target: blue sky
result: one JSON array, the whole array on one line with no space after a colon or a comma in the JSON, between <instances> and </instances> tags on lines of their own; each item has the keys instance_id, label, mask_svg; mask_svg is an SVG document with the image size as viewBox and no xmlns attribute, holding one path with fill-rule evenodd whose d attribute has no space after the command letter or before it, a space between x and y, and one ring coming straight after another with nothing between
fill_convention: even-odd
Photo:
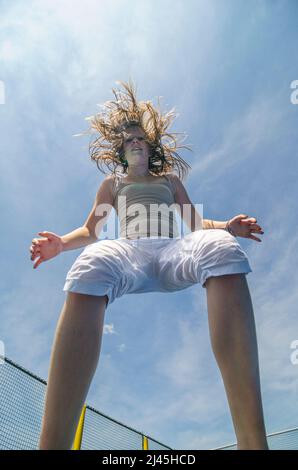
<instances>
[{"instance_id":1,"label":"blue sky","mask_svg":"<svg viewBox=\"0 0 298 470\"><path fill-rule=\"evenodd\" d=\"M243 238L237 238L249 258L253 272L247 275L256 318L265 419L268 433L297 426L298 365L291 362L291 343L298 338L297 307L298 303L297 140L298 106L291 102L291 83L298 78L297 48L297 1L187 0L137 1L133 0L77 1L55 0L31 1L1 1L0 40L1 81L5 88L5 100L0 107L1 131L1 205L2 223L1 336L7 356L47 380L52 342L65 295L62 290L67 272L82 249L66 252L33 270L29 250L32 238L43 229L62 235L82 225L91 209L96 191L104 177L88 154L89 137L72 137L89 127L84 118L100 111L97 105L112 99L117 80L127 81L130 75L138 85L138 99L156 101L161 95L163 109L175 108L179 114L170 130L187 133L193 152L182 150L181 155L193 168L184 184L193 203L203 204L205 218L222 221L242 213L255 217L264 230L261 243ZM235 436L222 381L210 346L205 289L199 285L171 294L158 293L132 294L117 300L107 309L100 360L86 403L176 449L208 449L235 442Z\"/></svg>"}]
</instances>

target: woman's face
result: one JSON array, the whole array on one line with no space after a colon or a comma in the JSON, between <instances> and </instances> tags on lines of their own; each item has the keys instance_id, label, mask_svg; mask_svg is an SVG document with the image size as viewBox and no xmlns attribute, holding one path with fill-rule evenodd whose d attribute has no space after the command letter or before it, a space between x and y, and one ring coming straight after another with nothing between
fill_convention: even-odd
<instances>
[{"instance_id":1,"label":"woman's face","mask_svg":"<svg viewBox=\"0 0 298 470\"><path fill-rule=\"evenodd\" d=\"M126 129L124 133L124 141L123 148L126 159L129 165L138 165L136 164L144 165L145 162L148 166L150 151L150 147L148 141L147 143L145 132L139 127L136 126Z\"/></svg>"}]
</instances>

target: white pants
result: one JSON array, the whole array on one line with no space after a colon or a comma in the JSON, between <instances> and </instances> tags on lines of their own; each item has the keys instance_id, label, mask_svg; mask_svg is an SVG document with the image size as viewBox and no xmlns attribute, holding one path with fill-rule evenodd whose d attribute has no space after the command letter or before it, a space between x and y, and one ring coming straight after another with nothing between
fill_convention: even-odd
<instances>
[{"instance_id":1,"label":"white pants","mask_svg":"<svg viewBox=\"0 0 298 470\"><path fill-rule=\"evenodd\" d=\"M86 247L77 258L67 274L63 290L85 294L101 296L108 295L108 306L117 298L129 293L160 292L168 292L181 290L199 282L204 287L207 278L220 275L252 272L246 253L242 249L236 238L226 231L221 229L208 229L192 232L180 238L141 238L133 240L124 238L100 240Z\"/></svg>"}]
</instances>

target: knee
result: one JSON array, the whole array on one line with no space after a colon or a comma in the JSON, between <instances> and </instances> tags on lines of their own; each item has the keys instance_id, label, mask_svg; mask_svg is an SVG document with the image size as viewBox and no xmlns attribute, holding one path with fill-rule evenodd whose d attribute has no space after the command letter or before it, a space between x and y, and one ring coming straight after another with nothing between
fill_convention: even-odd
<instances>
[{"instance_id":1,"label":"knee","mask_svg":"<svg viewBox=\"0 0 298 470\"><path fill-rule=\"evenodd\" d=\"M67 297L66 302L67 304L74 305L78 306L84 304L84 305L89 304L96 304L101 306L102 305L106 307L108 302L108 296L106 295L100 296L81 293L73 292L67 292Z\"/></svg>"},{"instance_id":2,"label":"knee","mask_svg":"<svg viewBox=\"0 0 298 470\"><path fill-rule=\"evenodd\" d=\"M207 278L203 286L209 290L212 286L212 291L219 292L221 288L225 290L222 291L231 293L233 288L239 290L245 287L249 288L248 287L245 273L229 273L231 274L226 274L215 276L211 276Z\"/></svg>"}]
</instances>

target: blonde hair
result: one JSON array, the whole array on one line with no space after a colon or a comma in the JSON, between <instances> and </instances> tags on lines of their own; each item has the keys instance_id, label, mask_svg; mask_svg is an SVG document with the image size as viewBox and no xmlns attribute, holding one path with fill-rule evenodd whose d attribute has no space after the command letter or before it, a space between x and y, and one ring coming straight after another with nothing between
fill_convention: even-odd
<instances>
[{"instance_id":1,"label":"blonde hair","mask_svg":"<svg viewBox=\"0 0 298 470\"><path fill-rule=\"evenodd\" d=\"M104 111L85 119L91 121L90 127L87 131L77 135L81 135L98 132L99 136L89 145L89 153L92 160L96 162L98 168L101 172L106 173L101 167L106 166L114 175L120 166L122 173L127 173L128 164L125 158L123 147L125 132L129 127L138 126L143 130L150 149L148 166L151 173L157 175L163 175L177 170L180 179L184 179L191 167L179 155L176 151L180 148L185 148L192 151L188 146L178 144L177 135L182 133L168 133L167 129L175 117L174 108L167 113L163 113L154 107L151 101L137 101L133 83L130 79L128 83L118 81L124 88L126 92L112 89L117 101L108 101L101 105ZM168 141L161 140L168 137Z\"/></svg>"}]
</instances>

